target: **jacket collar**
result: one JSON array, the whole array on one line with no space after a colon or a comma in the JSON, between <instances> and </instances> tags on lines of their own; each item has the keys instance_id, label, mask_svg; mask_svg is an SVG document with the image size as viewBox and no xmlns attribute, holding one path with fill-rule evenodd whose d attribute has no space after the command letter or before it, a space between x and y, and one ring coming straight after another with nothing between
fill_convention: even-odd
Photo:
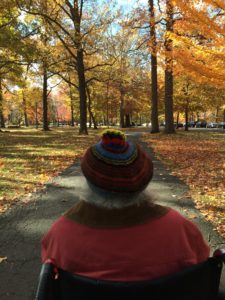
<instances>
[{"instance_id":1,"label":"jacket collar","mask_svg":"<svg viewBox=\"0 0 225 300\"><path fill-rule=\"evenodd\" d=\"M160 217L164 215L168 212L169 208L146 201L138 205L133 205L128 207L117 209L109 209L98 207L90 203L83 201L78 201L69 211L65 213L65 217L75 222L89 227L100 228L112 228L129 227L134 226L139 224L143 224L149 221Z\"/></svg>"}]
</instances>

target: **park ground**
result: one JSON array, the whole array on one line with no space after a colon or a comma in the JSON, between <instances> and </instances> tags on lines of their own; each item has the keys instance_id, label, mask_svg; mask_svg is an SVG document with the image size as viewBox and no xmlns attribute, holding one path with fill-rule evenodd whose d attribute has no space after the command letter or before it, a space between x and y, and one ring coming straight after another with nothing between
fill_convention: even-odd
<instances>
[{"instance_id":1,"label":"park ground","mask_svg":"<svg viewBox=\"0 0 225 300\"><path fill-rule=\"evenodd\" d=\"M24 204L28 203L32 193L42 189L45 183L51 178L57 175L82 156L86 148L99 138L99 135L103 129L95 130L91 129L88 136L78 134L78 128L55 128L48 132L34 129L22 129L12 130L1 133L0 154L0 213L3 213L17 203ZM153 148L157 156L173 174L182 180L188 185L190 189L187 195L194 199L196 206L202 213L208 221L212 222L216 230L225 238L225 134L222 132L209 132L195 131L189 132L179 131L175 134L166 135L162 133L156 134L149 134L149 129L140 128L139 131L144 131L143 139L147 144ZM135 128L130 131L138 131Z\"/></svg>"},{"instance_id":2,"label":"park ground","mask_svg":"<svg viewBox=\"0 0 225 300\"><path fill-rule=\"evenodd\" d=\"M2 212L0 216L0 280L1 284L0 295L0 300L29 300L34 298L39 273L41 265L40 252L40 241L44 234L55 220L78 200L82 192L81 184L82 174L80 168L80 159L88 145L97 140L102 129L98 131L91 130L89 136L78 136L78 129L64 128L66 129L56 129L46 133L34 130L22 130L3 133L1 137L2 141L0 151L2 168L0 176L4 179L5 185L1 186ZM175 136L151 135L144 130L145 134L133 130L127 132L128 139L134 142L139 142L152 157L154 165L154 176L147 189L153 193L161 204L172 207L177 210L198 225L211 249L211 255L216 248L225 248L225 239L215 229L219 229L216 223L212 225L199 210L194 207L189 188L187 184L171 173L179 171L172 165L171 160L165 160L156 145L163 138L163 143L167 149L167 159L171 150L166 144L168 138L171 144L177 138L182 145L187 138L184 133L179 133ZM221 286L225 288L225 278L224 273L221 278ZM214 140L213 136L205 136L205 139ZM216 143L220 143L221 136ZM217 155L213 152L213 158ZM217 211L221 213L221 208Z\"/></svg>"},{"instance_id":3,"label":"park ground","mask_svg":"<svg viewBox=\"0 0 225 300\"><path fill-rule=\"evenodd\" d=\"M168 135L162 133L153 135L145 134L144 140L153 148L157 156L171 172L171 174L176 176L186 183L189 188L188 196L194 199L196 207L198 208L208 221L212 222L218 232L225 238L225 134L221 132L191 131L191 132L178 131L176 134Z\"/></svg>"}]
</instances>

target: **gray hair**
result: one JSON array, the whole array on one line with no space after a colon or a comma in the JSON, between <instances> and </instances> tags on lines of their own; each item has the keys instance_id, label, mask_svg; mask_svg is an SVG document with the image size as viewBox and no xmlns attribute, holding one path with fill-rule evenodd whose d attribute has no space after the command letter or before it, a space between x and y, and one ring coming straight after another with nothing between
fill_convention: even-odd
<instances>
[{"instance_id":1,"label":"gray hair","mask_svg":"<svg viewBox=\"0 0 225 300\"><path fill-rule=\"evenodd\" d=\"M146 201L151 202L153 201L153 197L150 193L145 191L133 193L127 193L111 192L97 187L90 183L91 182L86 181L86 186L87 187L83 186L83 190L81 195L80 196L80 200L93 204L99 207L102 207L110 209L117 208L122 208L127 207L133 205L137 205L137 206Z\"/></svg>"}]
</instances>

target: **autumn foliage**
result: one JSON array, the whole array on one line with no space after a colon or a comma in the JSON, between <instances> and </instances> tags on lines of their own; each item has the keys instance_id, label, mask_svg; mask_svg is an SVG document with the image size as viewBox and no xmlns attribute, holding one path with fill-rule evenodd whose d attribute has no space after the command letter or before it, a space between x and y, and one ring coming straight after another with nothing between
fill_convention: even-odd
<instances>
[{"instance_id":1,"label":"autumn foliage","mask_svg":"<svg viewBox=\"0 0 225 300\"><path fill-rule=\"evenodd\" d=\"M147 134L145 136L145 141L153 147L159 159L161 159L165 165L169 167L173 175L177 176L185 182L190 187L190 196L194 199L195 203L207 220L211 221L222 235L225 236L225 159L224 155L225 143L223 133L190 132L188 135L183 132L180 132L174 135L167 135L159 134L154 136Z\"/></svg>"},{"instance_id":2,"label":"autumn foliage","mask_svg":"<svg viewBox=\"0 0 225 300\"><path fill-rule=\"evenodd\" d=\"M77 159L82 156L85 149L96 140L96 133L90 132L88 140L86 136L78 135L78 129L63 129L55 129L45 133L42 131L36 131L35 129L25 130L13 130L1 134L4 135L4 140L1 141L0 148L0 213L4 211L12 205L22 199L23 202L29 201L30 194L42 188L51 177L55 176L67 167L71 165Z\"/></svg>"}]
</instances>

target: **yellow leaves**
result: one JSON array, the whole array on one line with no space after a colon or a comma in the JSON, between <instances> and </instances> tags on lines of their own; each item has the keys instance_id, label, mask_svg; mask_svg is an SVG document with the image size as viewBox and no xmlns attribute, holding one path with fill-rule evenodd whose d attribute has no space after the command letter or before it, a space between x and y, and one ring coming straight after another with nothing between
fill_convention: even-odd
<instances>
[{"instance_id":1,"label":"yellow leaves","mask_svg":"<svg viewBox=\"0 0 225 300\"><path fill-rule=\"evenodd\" d=\"M0 263L1 263L7 260L7 257L0 257Z\"/></svg>"},{"instance_id":2,"label":"yellow leaves","mask_svg":"<svg viewBox=\"0 0 225 300\"><path fill-rule=\"evenodd\" d=\"M47 133L33 129L14 131L4 134L4 141L0 147L0 179L0 213L4 212L11 204L17 202L20 198L24 203L28 203L31 193L41 188L51 177L55 176L74 162L76 158L81 157L85 149L96 140L97 131L90 131L89 137L85 136L83 137L78 135L78 129L68 129L55 129Z\"/></svg>"},{"instance_id":3,"label":"yellow leaves","mask_svg":"<svg viewBox=\"0 0 225 300\"><path fill-rule=\"evenodd\" d=\"M153 147L159 158L163 160L166 165L172 169L172 174L177 176L183 180L189 187L191 191L191 195L195 201L196 205L203 213L206 217L206 219L212 222L223 236L225 236L224 226L225 222L225 175L222 167L225 162L224 151L225 147L225 143L223 139L223 134L190 132L187 134L181 132L171 136L160 135L153 136L146 135L145 138L148 143ZM190 215L189 218L195 218L194 215Z\"/></svg>"},{"instance_id":4,"label":"yellow leaves","mask_svg":"<svg viewBox=\"0 0 225 300\"><path fill-rule=\"evenodd\" d=\"M40 174L39 179L40 179L40 183L43 183L48 181L49 177L47 174Z\"/></svg>"},{"instance_id":5,"label":"yellow leaves","mask_svg":"<svg viewBox=\"0 0 225 300\"><path fill-rule=\"evenodd\" d=\"M175 4L178 8L182 15L181 20L177 21L174 26L174 33L171 33L169 38L173 40L174 49L173 53L175 62L175 73L181 73L185 70L192 79L200 83L210 83L215 86L220 87L224 87L225 65L224 63L225 59L224 44L225 46L225 30L223 24L223 20L214 17L214 14L209 9L209 5L222 9L220 5L217 1L208 0L200 1L196 1L174 0Z\"/></svg>"},{"instance_id":6,"label":"yellow leaves","mask_svg":"<svg viewBox=\"0 0 225 300\"><path fill-rule=\"evenodd\" d=\"M191 214L188 214L188 218L192 219L196 219L197 217L197 215L193 213L189 213Z\"/></svg>"}]
</instances>

